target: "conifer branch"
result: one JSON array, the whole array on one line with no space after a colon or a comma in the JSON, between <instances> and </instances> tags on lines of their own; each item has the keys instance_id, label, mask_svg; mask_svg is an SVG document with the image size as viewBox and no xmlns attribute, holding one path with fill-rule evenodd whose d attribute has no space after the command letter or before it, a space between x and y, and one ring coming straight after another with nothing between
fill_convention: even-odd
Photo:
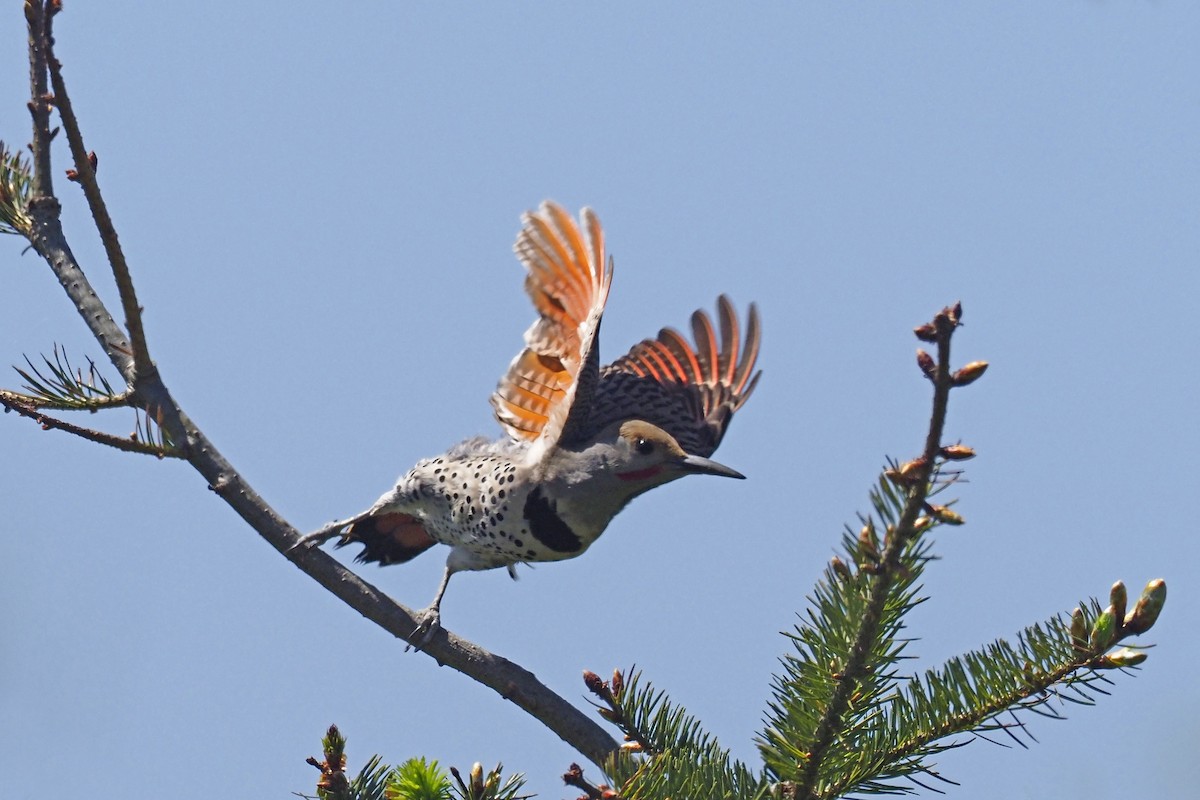
<instances>
[{"instance_id":1,"label":"conifer branch","mask_svg":"<svg viewBox=\"0 0 1200 800\"><path fill-rule=\"evenodd\" d=\"M0 389L0 398L35 409L55 411L75 411L82 410L92 412L114 408L130 406L130 402L133 395L129 392L123 392L111 395L94 397L77 401L59 400L51 399L39 393L35 395L25 394L4 389Z\"/></svg>"},{"instance_id":2,"label":"conifer branch","mask_svg":"<svg viewBox=\"0 0 1200 800\"><path fill-rule=\"evenodd\" d=\"M838 671L839 676L803 757L804 765L795 782L795 798L818 798L817 785L823 770L826 753L843 729L843 721L860 686L868 680L867 670L870 655L876 648L885 614L885 605L891 597L894 584L903 578L899 575L901 556L927 526L919 527L917 523L924 506L940 449L948 406L950 389L955 385L955 378L950 371L951 338L960 321L961 306L957 305L938 312L930 324L937 349L937 358L933 371L919 356L919 362L934 386L933 405L923 456L900 470L909 489L899 520L890 531L878 564L868 573L869 597L847 661Z\"/></svg>"},{"instance_id":3,"label":"conifer branch","mask_svg":"<svg viewBox=\"0 0 1200 800\"><path fill-rule=\"evenodd\" d=\"M758 798L766 796L770 789L769 783L742 763L731 759L728 751L691 716L680 707L670 703L665 694L642 681L640 672L631 669L629 677L615 669L611 683L603 681L594 672L584 671L584 684L603 704L597 706L600 715L620 729L627 742L605 767L613 783L620 787L619 797L625 800L660 797Z\"/></svg>"},{"instance_id":4,"label":"conifer branch","mask_svg":"<svg viewBox=\"0 0 1200 800\"><path fill-rule=\"evenodd\" d=\"M914 771L947 780L925 765L924 758L967 743L967 739L948 743L947 737L968 733L989 740L985 733L1000 730L1022 747L1026 747L1017 731L1034 740L1017 713L1028 711L1056 720L1064 716L1048 705L1054 700L1092 705L1092 691L1107 694L1097 683L1111 683L1103 672L1135 668L1146 658L1141 649L1128 647L1112 651L1117 644L1152 627L1165 601L1165 583L1157 580L1149 582L1140 601L1141 609L1124 614L1123 600L1103 610L1095 600L1076 609L1069 624L1057 616L1044 625L1032 625L1018 635L1016 647L1002 640L950 660L939 669L927 671L923 680L914 677L889 697L883 710L860 735L872 757L864 760L862 772L876 776L865 782L856 780L858 772L850 771L823 787L823 797L839 797L851 791L894 791L897 786L886 782L901 777L914 781ZM1124 596L1124 585L1117 583L1112 592L1113 601ZM999 719L1007 711L1012 721Z\"/></svg>"}]
</instances>

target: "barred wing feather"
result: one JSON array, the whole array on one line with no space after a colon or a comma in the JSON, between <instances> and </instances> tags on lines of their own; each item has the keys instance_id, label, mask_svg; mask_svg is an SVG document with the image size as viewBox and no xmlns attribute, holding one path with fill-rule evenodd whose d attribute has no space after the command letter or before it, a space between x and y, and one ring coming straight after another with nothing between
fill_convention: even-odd
<instances>
[{"instance_id":1,"label":"barred wing feather","mask_svg":"<svg viewBox=\"0 0 1200 800\"><path fill-rule=\"evenodd\" d=\"M717 329L704 311L693 312L691 323L694 345L675 329L664 328L655 339L647 339L634 346L627 354L602 370L587 427L588 431L597 431L615 420L630 418L643 419L671 433L687 453L708 457L718 448L733 415L751 395L761 373L754 370L761 342L761 327L756 305L750 304L744 344L734 306L724 294L718 299Z\"/></svg>"},{"instance_id":2,"label":"barred wing feather","mask_svg":"<svg viewBox=\"0 0 1200 800\"><path fill-rule=\"evenodd\" d=\"M589 417L589 407L599 379L598 332L612 277L611 263L605 264L603 235L599 221L590 209L582 209L578 225L562 207L547 201L535 212L526 213L514 249L527 271L525 287L539 316L525 334L525 346L512 363L490 399L499 422L513 440L535 442L537 454L549 453L561 439L574 437Z\"/></svg>"}]
</instances>

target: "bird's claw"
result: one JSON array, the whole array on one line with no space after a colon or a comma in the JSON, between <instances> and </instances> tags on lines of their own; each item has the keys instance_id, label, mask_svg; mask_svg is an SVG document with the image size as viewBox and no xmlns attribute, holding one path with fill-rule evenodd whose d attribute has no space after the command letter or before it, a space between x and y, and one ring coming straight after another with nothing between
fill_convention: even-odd
<instances>
[{"instance_id":1,"label":"bird's claw","mask_svg":"<svg viewBox=\"0 0 1200 800\"><path fill-rule=\"evenodd\" d=\"M405 652L412 650L419 652L429 643L441 628L439 608L429 607L415 616L419 623L408 638Z\"/></svg>"},{"instance_id":2,"label":"bird's claw","mask_svg":"<svg viewBox=\"0 0 1200 800\"><path fill-rule=\"evenodd\" d=\"M322 545L330 539L340 534L345 527L345 522L336 522L325 526L317 531L313 533L303 536L292 546L291 550L299 549L303 547L318 546Z\"/></svg>"}]
</instances>

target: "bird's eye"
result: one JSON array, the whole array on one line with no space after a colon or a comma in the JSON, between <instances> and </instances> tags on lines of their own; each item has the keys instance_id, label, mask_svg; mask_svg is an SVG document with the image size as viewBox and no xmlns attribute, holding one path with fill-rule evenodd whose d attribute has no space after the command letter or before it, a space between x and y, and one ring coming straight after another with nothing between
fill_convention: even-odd
<instances>
[{"instance_id":1,"label":"bird's eye","mask_svg":"<svg viewBox=\"0 0 1200 800\"><path fill-rule=\"evenodd\" d=\"M645 455L652 453L654 449L654 443L644 438L638 438L635 443L635 448L638 453Z\"/></svg>"}]
</instances>

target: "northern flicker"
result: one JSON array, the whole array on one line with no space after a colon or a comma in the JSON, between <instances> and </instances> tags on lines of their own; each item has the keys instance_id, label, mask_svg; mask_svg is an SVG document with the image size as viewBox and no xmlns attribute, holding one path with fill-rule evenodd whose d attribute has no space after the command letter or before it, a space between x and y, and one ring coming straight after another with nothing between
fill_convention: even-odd
<instances>
[{"instance_id":1,"label":"northern flicker","mask_svg":"<svg viewBox=\"0 0 1200 800\"><path fill-rule=\"evenodd\" d=\"M443 455L420 461L368 510L305 537L303 544L318 544L340 535L337 545L363 544L356 560L384 565L406 562L437 543L451 546L441 583L416 632L426 643L440 625L440 602L454 572L505 567L515 579L515 564L569 559L584 553L631 498L685 475L704 474L743 479L741 474L708 458L718 447L733 415L748 399L760 376L754 370L760 343L760 323L752 303L743 343L734 307L724 294L718 299L718 334L706 312L696 310L691 319L694 344L670 327L639 343L613 364L600 368L597 339L612 277L599 221L590 209L582 209L578 225L559 205L545 201L537 212L526 213L514 249L527 272L525 287L539 316L525 335L525 343L490 399L506 437L494 442L479 437L460 443Z\"/></svg>"}]
</instances>

